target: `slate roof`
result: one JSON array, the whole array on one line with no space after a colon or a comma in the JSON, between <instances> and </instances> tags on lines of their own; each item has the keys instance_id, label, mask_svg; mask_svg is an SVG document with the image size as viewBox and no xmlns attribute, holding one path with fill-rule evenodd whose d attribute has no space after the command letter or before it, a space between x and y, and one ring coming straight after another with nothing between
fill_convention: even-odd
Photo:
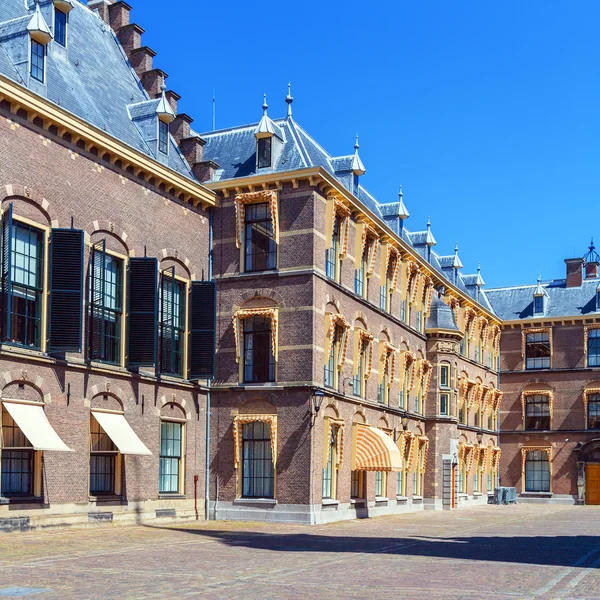
<instances>
[{"instance_id":1,"label":"slate roof","mask_svg":"<svg viewBox=\"0 0 600 600\"><path fill-rule=\"evenodd\" d=\"M441 300L435 293L431 303L430 312L426 324L426 329L439 329L451 331L460 331L456 324L452 309Z\"/></svg>"},{"instance_id":2,"label":"slate roof","mask_svg":"<svg viewBox=\"0 0 600 600\"><path fill-rule=\"evenodd\" d=\"M596 279L584 279L581 286L567 288L564 279L543 282L541 285L546 295L545 311L543 316L547 318L580 316L585 315L600 314L596 305L596 295L600 280ZM537 288L537 284L500 288L486 290L486 296L498 316L504 320L522 320L534 318L533 311L533 298ZM536 319L542 315L535 315Z\"/></svg>"},{"instance_id":3,"label":"slate roof","mask_svg":"<svg viewBox=\"0 0 600 600\"><path fill-rule=\"evenodd\" d=\"M80 2L74 2L74 6L69 15L69 41L67 50L56 48L53 41L48 45L45 94L48 99L133 148L155 158L156 149L148 144L130 118L127 106L151 100L137 77L111 28L101 20L97 13ZM34 12L34 2L28 2L32 9L27 12L23 0L0 0L0 73L39 94L40 86L29 85L27 79L15 64L14 53L15 44L20 44L27 51L26 28ZM196 179L172 138L167 163L170 168L191 179ZM44 18L51 25L52 0L41 0L40 5Z\"/></svg>"},{"instance_id":4,"label":"slate roof","mask_svg":"<svg viewBox=\"0 0 600 600\"><path fill-rule=\"evenodd\" d=\"M333 176L343 185L368 209L386 225L394 231L421 256L427 261L427 251L428 231L410 233L406 226L406 219L400 228L399 209L408 214L406 207L397 200L387 203L379 202L360 182L356 188L352 168L354 155L332 156L291 117L271 120L273 124L282 132L282 150L272 168L261 168L259 173L279 173L311 167L320 167ZM256 160L256 142L255 133L258 123L246 125L201 133L192 132L206 141L204 148L204 159L213 161L221 167L216 173L215 180L220 181L257 175ZM460 272L458 279L454 283L452 269L445 268L440 262L441 257L431 249L429 262L438 275L453 283L465 293L476 299L476 290L472 285L469 289L463 281ZM482 289L478 300L487 310L492 311L490 303L486 300ZM453 261L454 255L443 259Z\"/></svg>"}]
</instances>

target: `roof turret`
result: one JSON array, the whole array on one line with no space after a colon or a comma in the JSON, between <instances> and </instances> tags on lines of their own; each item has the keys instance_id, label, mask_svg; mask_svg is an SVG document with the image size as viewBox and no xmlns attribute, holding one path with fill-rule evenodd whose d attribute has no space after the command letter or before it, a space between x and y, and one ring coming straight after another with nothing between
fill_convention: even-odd
<instances>
[{"instance_id":1,"label":"roof turret","mask_svg":"<svg viewBox=\"0 0 600 600\"><path fill-rule=\"evenodd\" d=\"M44 45L47 45L53 37L51 31L40 10L39 0L36 0L36 7L33 15L27 27L27 31L34 40Z\"/></svg>"},{"instance_id":2,"label":"roof turret","mask_svg":"<svg viewBox=\"0 0 600 600\"><path fill-rule=\"evenodd\" d=\"M355 150L352 162L352 169L353 173L357 176L364 175L366 172L366 170L363 163L359 156L359 146L358 135L356 135L356 139L354 149Z\"/></svg>"},{"instance_id":3,"label":"roof turret","mask_svg":"<svg viewBox=\"0 0 600 600\"><path fill-rule=\"evenodd\" d=\"M164 122L168 124L175 120L176 116L169 102L166 97L166 86L163 84L161 87L161 96L158 104L156 110L159 119Z\"/></svg>"}]
</instances>

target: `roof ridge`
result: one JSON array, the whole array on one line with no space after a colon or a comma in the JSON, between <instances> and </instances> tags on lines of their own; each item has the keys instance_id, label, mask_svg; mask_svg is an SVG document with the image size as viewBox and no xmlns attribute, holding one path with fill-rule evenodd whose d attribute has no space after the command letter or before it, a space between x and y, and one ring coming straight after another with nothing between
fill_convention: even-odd
<instances>
[{"instance_id":1,"label":"roof ridge","mask_svg":"<svg viewBox=\"0 0 600 600\"><path fill-rule=\"evenodd\" d=\"M311 163L308 152L296 128L297 127L301 129L301 126L297 125L295 121L291 117L288 121L288 126L290 130L290 133L295 142L298 146L300 150L300 155L304 164L307 168Z\"/></svg>"}]
</instances>

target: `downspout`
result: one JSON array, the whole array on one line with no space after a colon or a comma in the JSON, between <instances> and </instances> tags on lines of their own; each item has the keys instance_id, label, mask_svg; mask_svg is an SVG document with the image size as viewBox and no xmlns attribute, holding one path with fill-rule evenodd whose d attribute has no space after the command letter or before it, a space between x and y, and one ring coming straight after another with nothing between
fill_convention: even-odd
<instances>
[{"instance_id":1,"label":"downspout","mask_svg":"<svg viewBox=\"0 0 600 600\"><path fill-rule=\"evenodd\" d=\"M206 439L205 454L205 520L209 521L210 485L210 461L211 439L211 378L207 382L206 422L206 430L205 435ZM212 208L208 208L209 216L209 228L208 269L208 280L211 281L213 277L213 212Z\"/></svg>"}]
</instances>

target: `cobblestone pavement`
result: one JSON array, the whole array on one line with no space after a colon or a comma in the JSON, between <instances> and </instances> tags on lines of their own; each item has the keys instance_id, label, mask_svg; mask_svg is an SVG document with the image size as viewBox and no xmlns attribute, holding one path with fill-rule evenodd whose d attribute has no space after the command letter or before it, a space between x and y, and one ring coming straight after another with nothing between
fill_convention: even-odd
<instances>
[{"instance_id":1,"label":"cobblestone pavement","mask_svg":"<svg viewBox=\"0 0 600 600\"><path fill-rule=\"evenodd\" d=\"M0 535L0 597L25 597L37 600L170 598L235 599L379 598L488 600L521 599L600 599L600 507L488 506L452 512L424 512L311 527L261 523L189 522L161 525L123 527L97 526L91 529L74 529Z\"/></svg>"}]
</instances>

